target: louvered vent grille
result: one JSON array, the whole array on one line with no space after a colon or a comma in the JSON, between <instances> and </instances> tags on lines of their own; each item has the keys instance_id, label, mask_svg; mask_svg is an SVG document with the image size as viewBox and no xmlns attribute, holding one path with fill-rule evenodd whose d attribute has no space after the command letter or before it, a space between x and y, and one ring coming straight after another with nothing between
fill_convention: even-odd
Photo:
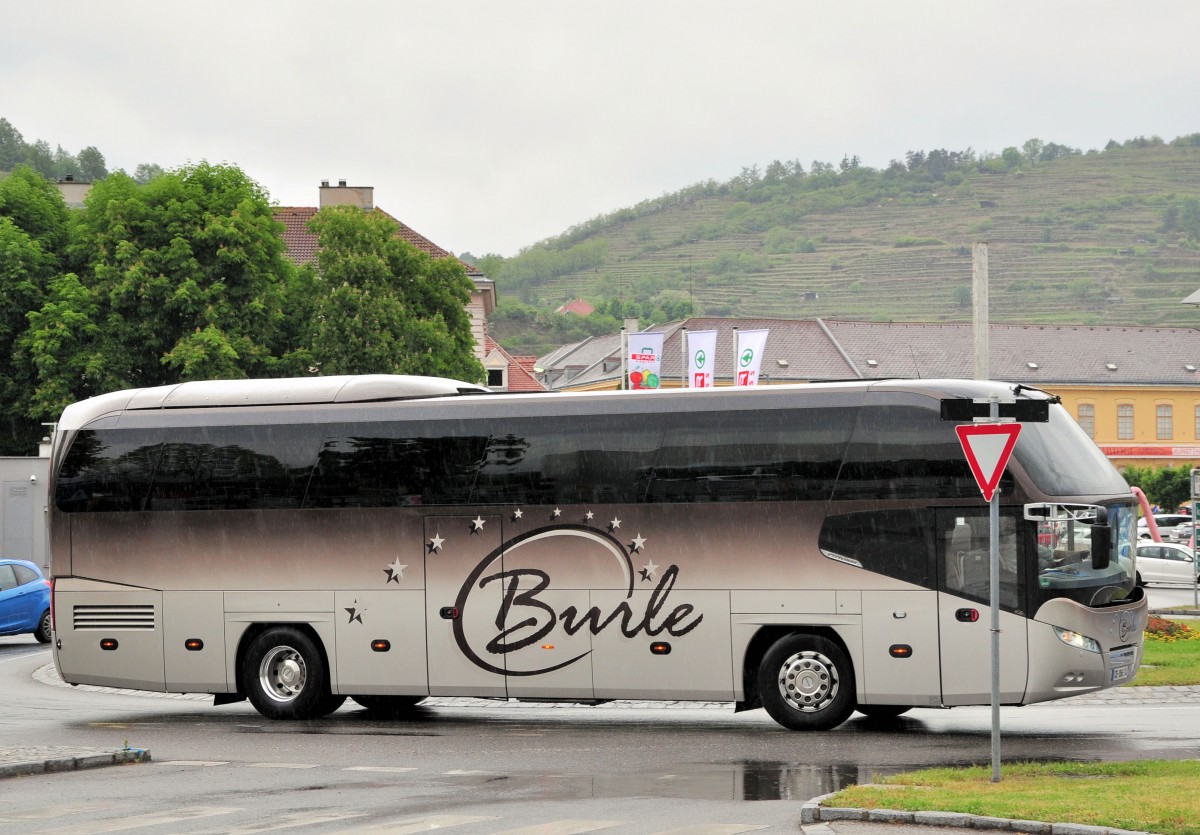
<instances>
[{"instance_id":1,"label":"louvered vent grille","mask_svg":"<svg viewBox=\"0 0 1200 835\"><path fill-rule=\"evenodd\" d=\"M155 609L153 604L126 604L122 605L74 605L73 610L73 627L75 631L96 630L153 630L155 626Z\"/></svg>"}]
</instances>

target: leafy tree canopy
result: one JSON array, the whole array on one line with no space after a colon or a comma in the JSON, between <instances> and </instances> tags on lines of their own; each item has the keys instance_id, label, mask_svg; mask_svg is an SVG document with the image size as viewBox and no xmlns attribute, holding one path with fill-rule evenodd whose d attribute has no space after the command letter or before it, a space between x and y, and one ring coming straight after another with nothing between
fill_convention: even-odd
<instances>
[{"instance_id":1,"label":"leafy tree canopy","mask_svg":"<svg viewBox=\"0 0 1200 835\"><path fill-rule=\"evenodd\" d=\"M336 207L320 211L310 225L319 240L318 262L325 293L316 303L311 347L313 364L324 374L387 373L433 375L473 382L482 380L484 371L474 352L470 319L465 309L473 287L460 262L452 258L434 259L397 236L398 225L381 212L365 212L353 207Z\"/></svg>"},{"instance_id":2,"label":"leafy tree canopy","mask_svg":"<svg viewBox=\"0 0 1200 835\"><path fill-rule=\"evenodd\" d=\"M51 283L45 306L29 315L30 327L24 341L38 373L31 409L39 415L54 414L74 399L120 388L160 385L190 379L266 376L292 369L276 350L288 342L281 305L285 286L296 278L296 268L286 257L280 227L274 219L265 192L237 168L203 163L158 177L143 187L119 172L94 185L76 221L68 254L75 271Z\"/></svg>"}]
</instances>

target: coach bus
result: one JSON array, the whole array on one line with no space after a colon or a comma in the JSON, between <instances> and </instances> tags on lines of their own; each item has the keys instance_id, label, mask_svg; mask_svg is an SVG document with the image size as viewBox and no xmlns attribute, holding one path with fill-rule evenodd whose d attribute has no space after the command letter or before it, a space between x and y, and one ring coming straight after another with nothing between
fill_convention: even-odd
<instances>
[{"instance_id":1,"label":"coach bus","mask_svg":"<svg viewBox=\"0 0 1200 835\"><path fill-rule=\"evenodd\" d=\"M266 717L289 720L323 717L350 698L374 714L399 716L426 697L454 696L595 703L617 699L731 701L741 710L760 707L791 730L830 730L851 716L894 717L911 708L990 704L989 514L941 403L989 397L1050 400L1044 393L993 382L895 381L644 392L497 394L453 380L380 375L281 380L192 382L102 395L66 408L53 440L50 525L55 663L67 683L213 694L216 705L247 699ZM1111 687L1131 680L1139 664L1148 604L1136 584L1134 499L1127 484L1060 406L1050 405L1048 422L1025 424L1000 485L1001 703L1018 706Z\"/></svg>"}]
</instances>

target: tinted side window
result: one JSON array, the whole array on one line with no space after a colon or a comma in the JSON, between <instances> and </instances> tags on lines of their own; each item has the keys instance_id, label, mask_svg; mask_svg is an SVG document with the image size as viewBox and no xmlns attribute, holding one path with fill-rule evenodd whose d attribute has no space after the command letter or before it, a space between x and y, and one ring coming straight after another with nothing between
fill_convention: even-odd
<instances>
[{"instance_id":1,"label":"tinted side window","mask_svg":"<svg viewBox=\"0 0 1200 835\"><path fill-rule=\"evenodd\" d=\"M11 564L0 564L0 591L6 591L15 588L17 585L16 577Z\"/></svg>"},{"instance_id":2,"label":"tinted side window","mask_svg":"<svg viewBox=\"0 0 1200 835\"><path fill-rule=\"evenodd\" d=\"M720 411L680 415L670 424L646 500L669 502L713 501L781 501L826 500L830 497L853 424L854 409L813 407L786 410Z\"/></svg>"},{"instance_id":3,"label":"tinted side window","mask_svg":"<svg viewBox=\"0 0 1200 835\"><path fill-rule=\"evenodd\" d=\"M387 507L391 506L465 504L469 502L488 441L486 436L470 434L420 435L421 426L380 424L341 428L324 439L305 501L305 507Z\"/></svg>"},{"instance_id":4,"label":"tinted side window","mask_svg":"<svg viewBox=\"0 0 1200 835\"><path fill-rule=\"evenodd\" d=\"M834 499L979 498L980 493L954 430L954 423L941 420L938 401L927 397L897 393L872 396L861 410L847 457L835 490ZM1000 480L1000 495L1010 495L1014 489L1012 476L1007 471Z\"/></svg>"},{"instance_id":5,"label":"tinted side window","mask_svg":"<svg viewBox=\"0 0 1200 835\"><path fill-rule=\"evenodd\" d=\"M990 516L987 508L942 508L937 511L937 541L939 553L939 581L941 590L984 603L990 600ZM1000 580L1000 606L1006 610L1019 612L1022 608L1022 532L1028 523L1019 520L1016 513L1006 509L1000 513L998 537Z\"/></svg>"},{"instance_id":6,"label":"tinted side window","mask_svg":"<svg viewBox=\"0 0 1200 835\"><path fill-rule=\"evenodd\" d=\"M144 508L154 470L161 450L161 430L124 430L83 430L78 433L57 476L55 501L59 509L68 512L132 511Z\"/></svg>"},{"instance_id":7,"label":"tinted side window","mask_svg":"<svg viewBox=\"0 0 1200 835\"><path fill-rule=\"evenodd\" d=\"M934 545L931 511L905 509L860 512L826 517L819 538L819 547L823 551L858 562L864 569L928 588L934 588L932 568Z\"/></svg>"},{"instance_id":8,"label":"tinted side window","mask_svg":"<svg viewBox=\"0 0 1200 835\"><path fill-rule=\"evenodd\" d=\"M150 492L148 507L154 510L262 509L300 507L323 433L317 427L295 424L274 425L187 427L166 429L163 447Z\"/></svg>"}]
</instances>

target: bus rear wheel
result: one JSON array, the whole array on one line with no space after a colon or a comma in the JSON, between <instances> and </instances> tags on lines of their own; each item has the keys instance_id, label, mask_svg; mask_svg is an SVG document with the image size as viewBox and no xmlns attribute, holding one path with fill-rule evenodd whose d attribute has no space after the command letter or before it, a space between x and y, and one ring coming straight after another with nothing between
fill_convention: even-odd
<instances>
[{"instance_id":1,"label":"bus rear wheel","mask_svg":"<svg viewBox=\"0 0 1200 835\"><path fill-rule=\"evenodd\" d=\"M844 651L834 641L818 635L792 634L778 639L765 654L758 670L758 686L764 708L776 722L792 730L829 730L843 723L853 712L855 705L855 684L852 666Z\"/></svg>"},{"instance_id":2,"label":"bus rear wheel","mask_svg":"<svg viewBox=\"0 0 1200 835\"><path fill-rule=\"evenodd\" d=\"M351 697L353 700L373 715L385 718L395 718L409 714L416 705L423 701L423 696L373 695L356 695Z\"/></svg>"},{"instance_id":3,"label":"bus rear wheel","mask_svg":"<svg viewBox=\"0 0 1200 835\"><path fill-rule=\"evenodd\" d=\"M341 700L331 695L324 659L315 642L303 632L292 627L275 627L267 630L253 640L245 653L242 670L243 682L247 697L256 709L267 718L281 720L316 719L336 709Z\"/></svg>"}]
</instances>

